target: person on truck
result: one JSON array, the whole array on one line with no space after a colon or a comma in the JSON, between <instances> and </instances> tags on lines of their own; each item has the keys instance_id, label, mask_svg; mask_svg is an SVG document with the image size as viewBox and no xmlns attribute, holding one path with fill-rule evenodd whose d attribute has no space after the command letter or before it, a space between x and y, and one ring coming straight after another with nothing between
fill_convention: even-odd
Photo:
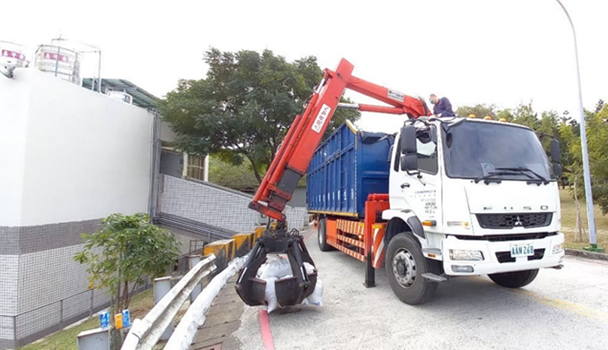
<instances>
[{"instance_id":1,"label":"person on truck","mask_svg":"<svg viewBox=\"0 0 608 350\"><path fill-rule=\"evenodd\" d=\"M452 109L452 105L447 97L438 98L435 94L430 94L430 102L434 105L433 112L436 116L440 117L444 117L455 116L455 114Z\"/></svg>"}]
</instances>

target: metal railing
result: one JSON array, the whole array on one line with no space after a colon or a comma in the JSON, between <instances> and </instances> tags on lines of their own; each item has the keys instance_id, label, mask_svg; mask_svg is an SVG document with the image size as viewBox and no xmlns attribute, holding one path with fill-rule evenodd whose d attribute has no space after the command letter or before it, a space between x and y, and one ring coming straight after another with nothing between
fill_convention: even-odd
<instances>
[{"instance_id":1,"label":"metal railing","mask_svg":"<svg viewBox=\"0 0 608 350\"><path fill-rule=\"evenodd\" d=\"M165 349L178 350L188 350L194 338L197 331L204 323L206 319L207 310L211 307L212 302L226 284L228 280L238 272L245 264L248 256L242 256L234 259L228 263L227 267L213 278L191 304L177 326L166 344Z\"/></svg>"},{"instance_id":2,"label":"metal railing","mask_svg":"<svg viewBox=\"0 0 608 350\"><path fill-rule=\"evenodd\" d=\"M0 315L0 349L5 348L16 348L32 342L40 338L60 330L78 321L91 317L96 313L110 306L111 302L111 298L105 291L97 289L91 289L70 296L14 315ZM149 288L148 283L136 289L136 294Z\"/></svg>"},{"instance_id":3,"label":"metal railing","mask_svg":"<svg viewBox=\"0 0 608 350\"><path fill-rule=\"evenodd\" d=\"M200 284L201 280L214 272L217 268L215 264L215 255L211 254L192 268L150 311L142 320L135 319L121 349L126 350L145 350L152 349L157 343L184 303L190 296L193 290Z\"/></svg>"}]
</instances>

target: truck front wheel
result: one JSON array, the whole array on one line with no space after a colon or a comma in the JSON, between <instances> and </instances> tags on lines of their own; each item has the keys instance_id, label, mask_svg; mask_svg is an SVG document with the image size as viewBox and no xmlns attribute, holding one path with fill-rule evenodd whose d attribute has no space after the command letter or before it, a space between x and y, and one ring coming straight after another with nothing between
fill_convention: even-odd
<instances>
[{"instance_id":1,"label":"truck front wheel","mask_svg":"<svg viewBox=\"0 0 608 350\"><path fill-rule=\"evenodd\" d=\"M537 268L533 270L529 270L513 272L492 274L488 275L491 280L495 283L503 287L510 288L519 288L527 285L531 283L536 277L539 271Z\"/></svg>"},{"instance_id":2,"label":"truck front wheel","mask_svg":"<svg viewBox=\"0 0 608 350\"><path fill-rule=\"evenodd\" d=\"M420 246L414 237L409 234L401 233L393 237L388 244L385 260L386 270L390 285L394 293L402 302L412 305L422 304L431 298L437 289L438 283L430 281L421 275L428 272L434 273L438 273L439 265L437 261L430 260L424 257Z\"/></svg>"}]
</instances>

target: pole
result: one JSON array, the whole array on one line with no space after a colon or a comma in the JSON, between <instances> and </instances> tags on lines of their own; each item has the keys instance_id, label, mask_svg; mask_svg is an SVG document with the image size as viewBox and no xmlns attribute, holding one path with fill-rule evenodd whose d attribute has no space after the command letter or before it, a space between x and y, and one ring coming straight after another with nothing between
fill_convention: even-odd
<instances>
[{"instance_id":1,"label":"pole","mask_svg":"<svg viewBox=\"0 0 608 350\"><path fill-rule=\"evenodd\" d=\"M101 51L102 50L98 49L98 92L100 93L102 92L101 70Z\"/></svg>"},{"instance_id":2,"label":"pole","mask_svg":"<svg viewBox=\"0 0 608 350\"><path fill-rule=\"evenodd\" d=\"M579 63L577 42L574 24L568 12L560 0L556 0L563 10L569 21L572 30L574 42L574 47L576 67L578 94L578 98L580 118L580 126L583 166L585 192L585 196L587 208L587 213L589 232L590 247L585 247L584 250L595 251L603 251L603 249L597 246L595 221L594 214L594 208L592 194L589 160L587 145L586 128L582 98L582 94Z\"/></svg>"},{"instance_id":3,"label":"pole","mask_svg":"<svg viewBox=\"0 0 608 350\"><path fill-rule=\"evenodd\" d=\"M209 180L209 155L207 154L204 159L204 171L203 180L206 182L210 181Z\"/></svg>"}]
</instances>

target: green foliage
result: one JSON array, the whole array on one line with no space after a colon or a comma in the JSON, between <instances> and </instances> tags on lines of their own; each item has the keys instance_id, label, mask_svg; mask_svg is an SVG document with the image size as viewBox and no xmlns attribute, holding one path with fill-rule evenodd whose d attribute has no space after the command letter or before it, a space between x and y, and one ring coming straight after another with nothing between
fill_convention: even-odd
<instances>
[{"instance_id":1,"label":"green foliage","mask_svg":"<svg viewBox=\"0 0 608 350\"><path fill-rule=\"evenodd\" d=\"M323 74L314 57L310 56L291 62L269 50L259 53L254 51L222 52L214 47L205 53L204 60L209 66L206 78L199 80L180 80L177 88L173 91L158 105L164 119L169 122L177 135L176 146L179 150L198 155L214 154L223 160L239 166L246 159L249 163L258 183L274 157L287 131L297 114L301 114L305 103L321 79ZM347 119L354 121L360 117L359 111L339 109L335 113L327 129L326 136ZM351 102L345 98L341 102Z\"/></svg>"},{"instance_id":2,"label":"green foliage","mask_svg":"<svg viewBox=\"0 0 608 350\"><path fill-rule=\"evenodd\" d=\"M212 183L239 191L250 193L255 192L259 184L249 163L242 162L241 164L235 165L231 162L224 161L219 157L215 155L209 157L209 181Z\"/></svg>"},{"instance_id":3,"label":"green foliage","mask_svg":"<svg viewBox=\"0 0 608 350\"><path fill-rule=\"evenodd\" d=\"M148 215L144 213L140 213L133 215L113 214L102 220L102 229L92 234L81 234L85 243L84 250L74 255L73 259L79 263L88 265L90 288L107 288L114 298L115 303L114 310L122 310L128 308L131 296L136 285L142 282L146 276L152 279L164 275L169 267L179 255L179 249L178 242L171 232L162 229L150 223ZM132 282L132 289L129 293L128 286Z\"/></svg>"},{"instance_id":4,"label":"green foliage","mask_svg":"<svg viewBox=\"0 0 608 350\"><path fill-rule=\"evenodd\" d=\"M473 114L477 118L483 118L487 116L496 117L496 107L497 106L493 105L478 104L474 106L461 106L455 110L457 116L467 117Z\"/></svg>"},{"instance_id":5,"label":"green foliage","mask_svg":"<svg viewBox=\"0 0 608 350\"><path fill-rule=\"evenodd\" d=\"M540 126L540 120L538 119L538 115L534 110L531 103L527 104L528 105L521 104L516 107L513 114L514 118L513 118L512 122L522 125L526 126L534 130L538 130Z\"/></svg>"},{"instance_id":6,"label":"green foliage","mask_svg":"<svg viewBox=\"0 0 608 350\"><path fill-rule=\"evenodd\" d=\"M585 115L589 160L590 165L593 196L594 203L599 205L603 214L608 213L608 104L604 103L601 108L596 108L597 112L592 112L586 111ZM572 160L572 172L570 175L570 180L577 183L577 193L580 198L585 198L583 173L582 150L580 136L575 133L574 126L562 126L561 133L563 138L567 140L570 153Z\"/></svg>"},{"instance_id":7,"label":"green foliage","mask_svg":"<svg viewBox=\"0 0 608 350\"><path fill-rule=\"evenodd\" d=\"M251 168L251 166L248 162L244 162L239 165L235 165L224 161L215 155L211 155L209 161L209 181L212 183L239 191L254 194L259 185ZM306 173L299 181L297 187L306 187Z\"/></svg>"}]
</instances>

